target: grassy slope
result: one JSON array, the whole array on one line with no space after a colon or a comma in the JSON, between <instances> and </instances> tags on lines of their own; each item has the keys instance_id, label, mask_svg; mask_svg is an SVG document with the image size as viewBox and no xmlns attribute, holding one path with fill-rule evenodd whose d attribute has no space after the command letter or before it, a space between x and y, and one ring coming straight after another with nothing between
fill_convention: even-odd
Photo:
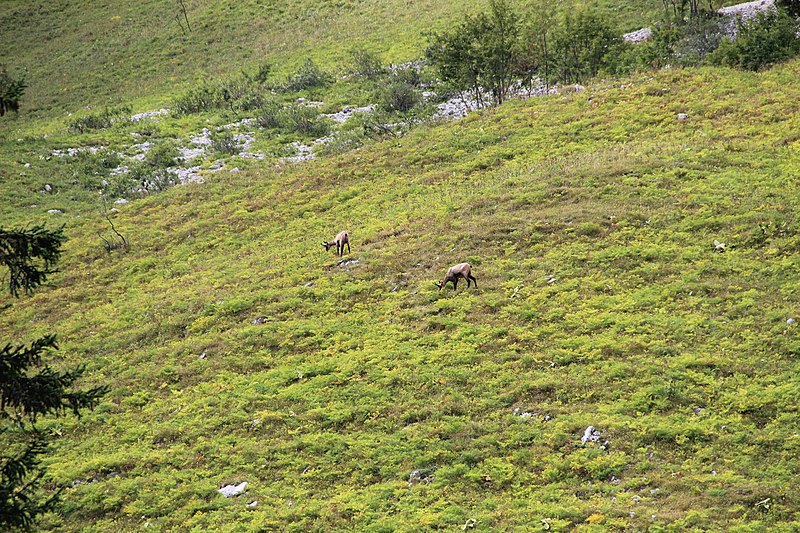
<instances>
[{"instance_id":1,"label":"grassy slope","mask_svg":"<svg viewBox=\"0 0 800 533\"><path fill-rule=\"evenodd\" d=\"M63 340L59 357L90 364L89 382L111 383L114 389L98 411L82 419L51 422L63 435L48 463L59 484L91 481L66 490L67 517L49 517L46 525L102 531L150 522L155 528L350 528L405 529L458 526L475 517L478 529L536 527L544 520L557 528L674 528L797 527L799 502L790 483L797 473L797 333L785 323L798 309L796 196L790 186L798 172L798 61L761 75L715 70L668 71L576 94L520 102L322 162L285 168L256 168L202 185L181 187L125 207L115 220L135 245L129 254L105 256L92 235L102 226L85 218L70 222L68 252L54 284L3 315L3 331L27 338L55 329ZM449 264L471 260L481 286L477 291L437 292L431 283ZM352 232L356 264L339 268L317 243L344 226ZM608 451L579 443L583 430L591 423L611 442ZM215 489L241 480L250 482L248 497L223 500ZM410 472L434 468L432 483L408 485ZM728 244L726 253L712 253L714 238ZM538 413L527 420L513 414L516 407Z\"/></svg>"},{"instance_id":2,"label":"grassy slope","mask_svg":"<svg viewBox=\"0 0 800 533\"><path fill-rule=\"evenodd\" d=\"M44 528L126 531L149 522L155 529L454 529L474 517L477 529L552 528L684 530L688 528L792 530L798 526L797 465L797 332L785 319L796 316L799 296L796 253L800 242L793 186L799 171L797 63L758 75L719 70L670 71L592 88L589 92L520 102L317 163L284 168L254 164L238 175L222 173L207 184L176 188L124 207L114 220L134 243L130 253L105 255L96 234L108 229L82 206L67 212L68 251L52 284L0 316L0 338L29 339L54 330L62 339L56 362L89 364L87 383L110 383L113 390L99 409L83 418L44 422L61 435L47 463L58 485L65 486L65 516L46 516ZM30 193L49 178L17 163L72 139L27 138L3 145L3 195L18 205L62 201ZM472 261L480 289L438 293L432 283L451 263ZM340 268L318 243L344 227L351 231L355 264ZM225 500L215 489L239 481L249 481L249 496ZM591 423L611 446L581 446L580 437ZM37 220L33 212L9 210L3 202L2 222ZM34 99L45 110L73 102L46 95ZM408 484L410 472L428 468L432 482ZM728 245L726 253L712 253L714 238ZM537 413L528 419L513 415L515 408ZM170 85L160 80L152 95Z\"/></svg>"},{"instance_id":3,"label":"grassy slope","mask_svg":"<svg viewBox=\"0 0 800 533\"><path fill-rule=\"evenodd\" d=\"M53 1L5 0L0 15L0 64L7 64L15 74L25 70L29 83L22 109L30 117L53 118L87 105L96 106L133 102L137 110L147 110L168 104L164 96L209 76L219 76L267 62L286 72L309 56L325 65L339 66L346 62L350 48L361 44L380 53L389 61L401 62L420 58L424 45L423 32L440 29L487 4L483 2L467 0L446 3L429 0L404 1L398 0L286 1L242 0L231 2L185 1L192 32L184 34L174 19L177 3L171 0L113 1L99 3L88 0ZM650 23L662 14L661 0L638 0L622 3L611 0L599 0L593 3L613 16L621 31L629 31ZM518 4L523 7L532 3L524 0Z\"/></svg>"}]
</instances>

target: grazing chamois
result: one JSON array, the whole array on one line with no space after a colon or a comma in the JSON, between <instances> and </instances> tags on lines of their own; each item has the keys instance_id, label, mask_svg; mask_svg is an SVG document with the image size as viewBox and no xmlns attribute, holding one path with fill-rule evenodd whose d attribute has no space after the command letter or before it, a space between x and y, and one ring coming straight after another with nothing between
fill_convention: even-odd
<instances>
[{"instance_id":1,"label":"grazing chamois","mask_svg":"<svg viewBox=\"0 0 800 533\"><path fill-rule=\"evenodd\" d=\"M323 242L322 244L325 248L327 252L331 247L336 246L337 250L337 255L342 256L344 252L344 246L347 245L348 253L350 253L349 235L347 231L343 231L336 235L333 241L329 242Z\"/></svg>"},{"instance_id":2,"label":"grazing chamois","mask_svg":"<svg viewBox=\"0 0 800 533\"><path fill-rule=\"evenodd\" d=\"M470 287L470 282L474 282L475 288L477 288L477 280L471 273L471 265L467 263L460 263L449 268L442 282L433 282L441 291L448 282L452 282L454 291L456 290L459 278L466 279L468 288Z\"/></svg>"}]
</instances>

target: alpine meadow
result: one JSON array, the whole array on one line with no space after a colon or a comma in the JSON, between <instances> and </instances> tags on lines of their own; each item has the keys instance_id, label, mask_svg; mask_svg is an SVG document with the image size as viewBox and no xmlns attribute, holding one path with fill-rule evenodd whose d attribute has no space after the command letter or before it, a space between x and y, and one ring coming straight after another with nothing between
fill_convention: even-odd
<instances>
[{"instance_id":1,"label":"alpine meadow","mask_svg":"<svg viewBox=\"0 0 800 533\"><path fill-rule=\"evenodd\" d=\"M54 0L4 0L0 9L0 531L158 532L369 531L792 532L800 528L800 297L800 4L795 0L724 1L672 0L236 0Z\"/></svg>"}]
</instances>

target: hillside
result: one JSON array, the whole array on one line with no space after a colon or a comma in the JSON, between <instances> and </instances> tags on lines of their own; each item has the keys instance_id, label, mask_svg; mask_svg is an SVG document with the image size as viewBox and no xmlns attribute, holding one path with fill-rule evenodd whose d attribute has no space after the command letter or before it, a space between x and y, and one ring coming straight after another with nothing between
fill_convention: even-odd
<instances>
[{"instance_id":1,"label":"hillside","mask_svg":"<svg viewBox=\"0 0 800 533\"><path fill-rule=\"evenodd\" d=\"M239 0L235 3L184 0L189 29L178 25L179 3L173 0L112 1L99 4L90 0L53 1L5 0L0 15L0 62L16 72L25 73L30 85L22 106L28 118L52 119L85 107L132 103L138 112L165 106L165 96L187 88L207 78L231 74L267 62L286 73L309 57L329 67L342 67L352 48L365 46L381 55L384 60L399 63L420 58L425 45L424 33L441 29L486 5L478 0L461 0L445 3L428 0L403 1L399 0L283 1ZM635 0L627 2L595 0L595 8L612 16L621 31L631 31L656 21L663 11L662 0ZM551 6L555 10L568 8L576 2L563 1ZM736 0L714 1L715 6L737 4ZM517 3L523 11L535 3L529 0Z\"/></svg>"},{"instance_id":2,"label":"hillside","mask_svg":"<svg viewBox=\"0 0 800 533\"><path fill-rule=\"evenodd\" d=\"M586 90L510 102L454 122L425 124L355 150L296 165L271 159L237 161L204 180L118 204L110 216L132 247L107 253L98 234L109 236L86 166L51 155L55 149L115 144L140 127L130 125L79 135L65 132L59 110L79 103L30 88L43 116L14 118L0 146L3 186L0 224L64 223L69 238L59 272L46 287L0 314L0 338L26 340L57 331L61 348L51 356L60 365L88 364L85 385L108 384L112 389L99 408L82 418L44 420L42 426L57 437L46 461L55 486L64 488L62 514L46 514L40 528L57 531L475 530L793 531L800 527L800 499L792 485L798 473L798 316L800 310L798 198L793 186L800 172L800 60L758 74L711 68L671 69L591 84ZM204 115L148 122L159 135L187 138L212 120ZM439 290L433 285L452 263L470 261L479 287ZM144 102L158 104L185 82L181 71L145 90ZM341 261L319 245L346 227L353 251ZM247 481L246 494L226 499L217 490ZM185 65L187 74L221 67L213 53L202 66ZM117 97L130 104L137 80L126 79Z\"/></svg>"}]
</instances>

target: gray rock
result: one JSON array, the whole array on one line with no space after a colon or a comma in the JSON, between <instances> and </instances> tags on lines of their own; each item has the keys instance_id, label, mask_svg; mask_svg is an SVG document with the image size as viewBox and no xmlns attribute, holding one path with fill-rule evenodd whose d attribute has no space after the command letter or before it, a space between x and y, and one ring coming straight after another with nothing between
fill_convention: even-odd
<instances>
[{"instance_id":1,"label":"gray rock","mask_svg":"<svg viewBox=\"0 0 800 533\"><path fill-rule=\"evenodd\" d=\"M227 485L218 490L224 497L228 498L236 496L244 492L249 482L243 482L237 485Z\"/></svg>"},{"instance_id":2,"label":"gray rock","mask_svg":"<svg viewBox=\"0 0 800 533\"><path fill-rule=\"evenodd\" d=\"M648 27L646 27L623 35L623 39L627 42L634 43L638 43L644 41L648 39L652 36L652 30Z\"/></svg>"},{"instance_id":3,"label":"gray rock","mask_svg":"<svg viewBox=\"0 0 800 533\"><path fill-rule=\"evenodd\" d=\"M591 425L587 427L581 440L584 443L591 442L595 442L599 441L601 435L600 431L595 429L595 427Z\"/></svg>"}]
</instances>

